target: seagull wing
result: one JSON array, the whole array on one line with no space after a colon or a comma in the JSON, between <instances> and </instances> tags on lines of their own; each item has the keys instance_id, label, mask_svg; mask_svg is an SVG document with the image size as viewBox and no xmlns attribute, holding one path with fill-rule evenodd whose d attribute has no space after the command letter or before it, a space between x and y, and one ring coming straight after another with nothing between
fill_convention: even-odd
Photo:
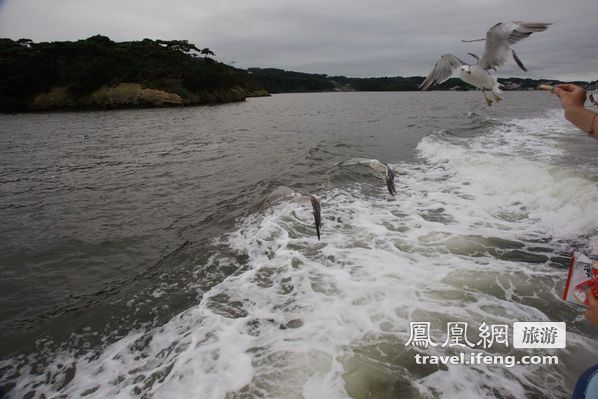
<instances>
[{"instance_id":1,"label":"seagull wing","mask_svg":"<svg viewBox=\"0 0 598 399\"><path fill-rule=\"evenodd\" d=\"M274 190L263 198L258 204L258 208L265 208L285 199L291 198L295 191L288 187L284 186L279 186Z\"/></svg>"},{"instance_id":2,"label":"seagull wing","mask_svg":"<svg viewBox=\"0 0 598 399\"><path fill-rule=\"evenodd\" d=\"M295 192L293 195L293 200L298 203L306 203L308 200L312 206L314 219L318 240L320 240L321 216L321 204L319 199L314 195L306 192L302 193Z\"/></svg>"},{"instance_id":3,"label":"seagull wing","mask_svg":"<svg viewBox=\"0 0 598 399\"><path fill-rule=\"evenodd\" d=\"M365 165L369 166L375 170L380 171L378 172L386 173L387 167L385 164L376 159L358 158L354 158L343 162L338 163L337 166L361 165Z\"/></svg>"},{"instance_id":4,"label":"seagull wing","mask_svg":"<svg viewBox=\"0 0 598 399\"><path fill-rule=\"evenodd\" d=\"M375 159L372 159L368 164L371 168L377 171L387 174L388 172L388 166L385 164Z\"/></svg>"},{"instance_id":5,"label":"seagull wing","mask_svg":"<svg viewBox=\"0 0 598 399\"><path fill-rule=\"evenodd\" d=\"M418 88L423 91L427 90L433 85L441 83L451 77L455 70L465 63L455 56L451 54L443 54L439 60L436 63L432 71L428 75Z\"/></svg>"},{"instance_id":6,"label":"seagull wing","mask_svg":"<svg viewBox=\"0 0 598 399\"><path fill-rule=\"evenodd\" d=\"M317 235L319 241L320 239L321 217L321 204L319 200L316 196L312 195L310 195L310 200L312 205L315 225Z\"/></svg>"},{"instance_id":7,"label":"seagull wing","mask_svg":"<svg viewBox=\"0 0 598 399\"><path fill-rule=\"evenodd\" d=\"M371 159L363 158L353 158L346 161L340 162L335 165L338 166L342 166L353 165L362 164L366 165L370 163Z\"/></svg>"},{"instance_id":8,"label":"seagull wing","mask_svg":"<svg viewBox=\"0 0 598 399\"><path fill-rule=\"evenodd\" d=\"M476 59L476 60L479 64L480 59L476 54L472 53L467 53L467 54Z\"/></svg>"},{"instance_id":9,"label":"seagull wing","mask_svg":"<svg viewBox=\"0 0 598 399\"><path fill-rule=\"evenodd\" d=\"M503 66L507 59L512 45L530 36L532 33L545 31L551 23L522 22L516 21L514 22L502 22L495 25L488 30L486 36L485 51L479 63L480 67L486 70L495 67ZM512 53L514 58L519 66L526 70L516 54Z\"/></svg>"},{"instance_id":10,"label":"seagull wing","mask_svg":"<svg viewBox=\"0 0 598 399\"><path fill-rule=\"evenodd\" d=\"M394 197L396 193L395 183L394 185L395 174L391 167L387 167L387 172L385 175L387 187L389 191L390 194Z\"/></svg>"}]
</instances>

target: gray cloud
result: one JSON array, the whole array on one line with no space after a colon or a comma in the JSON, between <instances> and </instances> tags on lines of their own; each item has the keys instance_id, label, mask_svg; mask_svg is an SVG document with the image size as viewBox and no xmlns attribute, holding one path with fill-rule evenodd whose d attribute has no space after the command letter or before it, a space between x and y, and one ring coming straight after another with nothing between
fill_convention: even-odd
<instances>
[{"instance_id":1,"label":"gray cloud","mask_svg":"<svg viewBox=\"0 0 598 399\"><path fill-rule=\"evenodd\" d=\"M467 60L466 52L483 53L483 43L461 43L460 39L482 38L488 28L499 21L520 20L555 22L548 31L534 35L517 45L517 50L530 72L525 74L512 64L500 70L498 76L598 80L598 26L595 22L598 6L596 0L579 0L566 4L560 0L452 0L404 1L376 0L368 2L352 0L329 0L323 4L318 0L291 1L287 0L220 1L175 0L168 2L153 0L138 1L126 0L0 0L0 36L15 38L27 37L37 41L68 40L83 38L99 33L117 40L135 40L143 38L185 39L215 51L219 60L229 63L235 61L238 67L274 67L292 70L361 77L368 76L425 75L442 53L450 52Z\"/></svg>"}]
</instances>

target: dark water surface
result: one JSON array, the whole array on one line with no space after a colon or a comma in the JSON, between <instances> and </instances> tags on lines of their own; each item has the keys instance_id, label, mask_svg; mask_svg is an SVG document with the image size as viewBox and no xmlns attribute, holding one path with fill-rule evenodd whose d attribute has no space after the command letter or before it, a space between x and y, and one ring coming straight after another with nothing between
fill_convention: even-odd
<instances>
[{"instance_id":1,"label":"dark water surface","mask_svg":"<svg viewBox=\"0 0 598 399\"><path fill-rule=\"evenodd\" d=\"M545 93L508 92L500 106L486 108L479 93L335 93L278 95L222 106L96 112L0 115L0 270L0 380L18 398L24 394L102 397L190 397L300 397L416 397L462 391L483 397L516 397L518 393L565 398L578 373L598 358L593 330L580 319L578 309L558 301L569 250L575 246L589 255L598 255L598 165L595 159L597 145L563 121L556 98ZM440 326L446 314L478 325L484 320L565 320L575 335L566 356L580 358L576 366L511 370L488 368L491 383L465 365L420 376L416 366L394 361L402 354L380 348L404 347L406 323L427 317ZM264 210L256 204L280 185L321 196L324 222L321 243L316 242L308 209L287 204ZM397 201L387 198L382 180L366 167L337 168L335 163L354 157L378 158L398 170ZM113 347L129 347L130 359L120 355L113 365L122 375L103 372ZM317 331L327 331L339 346L327 352ZM345 320L332 321L331 309L347 315ZM432 277L424 273L430 264L437 268ZM299 341L292 351L282 342ZM139 364L139 358L161 359L153 362ZM543 386L539 381L548 375L551 382ZM402 265L400 269L381 270L390 265ZM309 292L299 289L309 279ZM391 304L393 291L401 302ZM286 371L273 375L272 368Z\"/></svg>"}]
</instances>

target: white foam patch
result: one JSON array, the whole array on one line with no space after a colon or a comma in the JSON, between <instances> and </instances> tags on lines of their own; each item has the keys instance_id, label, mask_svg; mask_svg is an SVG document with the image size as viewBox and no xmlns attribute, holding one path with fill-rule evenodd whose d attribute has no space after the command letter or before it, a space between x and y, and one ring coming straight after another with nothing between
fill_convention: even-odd
<instances>
[{"instance_id":1,"label":"white foam patch","mask_svg":"<svg viewBox=\"0 0 598 399\"><path fill-rule=\"evenodd\" d=\"M378 186L366 184L322 191L322 242L316 240L310 207L286 203L242 220L237 229L220 240L236 253L248 255L238 271L204 294L202 302L154 330L135 332L95 353L79 356L67 351L56 354L43 374L32 373L26 362L6 361L1 366L19 368L20 376L12 393L18 397L33 390L36 397L139 398L219 398L264 397L281 398L412 397L482 397L567 396L568 367L563 362L557 366L458 366L422 371L405 346L411 321L432 321L432 337L437 341L445 337L446 321L468 321L474 330L481 324L510 324L514 321L548 321L570 313L569 347L559 353L563 360L581 352L598 354L594 343L574 319L577 309L561 302L558 294L563 282L563 269L550 267L547 257L528 248L540 245L565 250L567 241L594 234L598 229L597 187L580 175L549 163L561 151L555 146L549 156L532 140L516 140L521 133L503 127L529 124L529 121L512 121L468 142L436 135L423 139L417 149L424 163L394 165L399 172L397 200L390 200L383 182ZM212 257L210 263L236 264L236 258ZM447 350L437 345L425 354L447 354ZM65 369L75 370L73 379L65 386ZM530 136L547 134L541 129ZM585 244L595 249L595 240Z\"/></svg>"},{"instance_id":2,"label":"white foam patch","mask_svg":"<svg viewBox=\"0 0 598 399\"><path fill-rule=\"evenodd\" d=\"M552 113L542 118L523 120L512 120L496 128L489 134L475 138L465 145L461 142L453 144L434 136L424 138L418 147L421 156L434 165L442 165L447 174L443 176L448 184L467 185L467 192L475 201L467 202L466 206L477 208L482 215L485 211L490 218L498 213L525 216L527 226L519 224L518 229L527 228L530 235L534 229L541 233L547 232L556 238L569 239L598 232L598 188L594 182L586 178L577 171L558 164L558 156L564 153L554 138L570 133L559 115Z\"/></svg>"}]
</instances>

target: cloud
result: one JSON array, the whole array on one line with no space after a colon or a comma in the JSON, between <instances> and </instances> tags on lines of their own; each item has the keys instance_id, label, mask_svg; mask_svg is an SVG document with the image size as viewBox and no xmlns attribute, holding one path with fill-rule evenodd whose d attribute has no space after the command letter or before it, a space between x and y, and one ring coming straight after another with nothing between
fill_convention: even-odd
<instances>
[{"instance_id":1,"label":"cloud","mask_svg":"<svg viewBox=\"0 0 598 399\"><path fill-rule=\"evenodd\" d=\"M517 44L517 51L531 72L525 73L510 65L500 70L499 76L598 80L598 47L595 42L598 32L595 16L598 12L598 3L594 0L579 0L567 3L557 0L454 0L450 2L438 0L418 1L377 0L368 2L353 0L305 1L275 0L221 0L217 2L202 0L145 1L119 0L92 1L88 0L0 0L0 36L15 38L26 37L36 41L73 40L100 33L117 40L135 40L144 38L185 39L215 51L220 60L242 67L272 67L309 72L363 77L368 76L425 75L442 53L451 52L467 60L466 52L483 53L483 43L461 43L460 39L483 38L487 29L498 21L519 20L555 22L548 31L536 34Z\"/></svg>"}]
</instances>

